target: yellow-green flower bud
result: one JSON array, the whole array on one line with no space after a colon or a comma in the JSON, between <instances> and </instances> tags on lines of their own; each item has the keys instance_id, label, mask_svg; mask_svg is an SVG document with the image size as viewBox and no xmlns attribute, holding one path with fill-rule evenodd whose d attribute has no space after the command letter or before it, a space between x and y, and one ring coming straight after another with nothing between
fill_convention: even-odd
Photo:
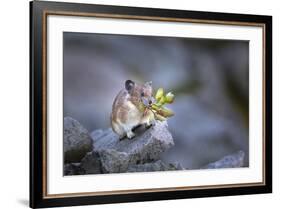
<instances>
[{"instance_id":1,"label":"yellow-green flower bud","mask_svg":"<svg viewBox=\"0 0 281 209\"><path fill-rule=\"evenodd\" d=\"M164 92L163 88L159 88L157 91L156 96L155 94L155 98L158 102L163 96L164 94Z\"/></svg>"},{"instance_id":2,"label":"yellow-green flower bud","mask_svg":"<svg viewBox=\"0 0 281 209\"><path fill-rule=\"evenodd\" d=\"M164 95L163 98L162 96L159 102L161 106L162 105L166 103L166 100Z\"/></svg>"},{"instance_id":3,"label":"yellow-green flower bud","mask_svg":"<svg viewBox=\"0 0 281 209\"><path fill-rule=\"evenodd\" d=\"M174 99L174 94L171 92L170 92L166 94L165 99L166 103L173 103Z\"/></svg>"}]
</instances>

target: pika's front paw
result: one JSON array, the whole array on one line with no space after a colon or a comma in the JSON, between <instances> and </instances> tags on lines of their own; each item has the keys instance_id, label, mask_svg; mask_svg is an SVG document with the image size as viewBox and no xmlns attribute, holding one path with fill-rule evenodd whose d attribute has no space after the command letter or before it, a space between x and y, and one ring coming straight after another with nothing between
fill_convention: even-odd
<instances>
[{"instance_id":1,"label":"pika's front paw","mask_svg":"<svg viewBox=\"0 0 281 209\"><path fill-rule=\"evenodd\" d=\"M148 125L146 122L145 127L147 129L148 129L153 126L153 125L149 123Z\"/></svg>"},{"instance_id":2,"label":"pika's front paw","mask_svg":"<svg viewBox=\"0 0 281 209\"><path fill-rule=\"evenodd\" d=\"M147 129L155 125L156 123L156 121L154 120L150 120L152 121L147 121L149 122L145 123L145 126Z\"/></svg>"},{"instance_id":3,"label":"pika's front paw","mask_svg":"<svg viewBox=\"0 0 281 209\"><path fill-rule=\"evenodd\" d=\"M151 126L155 126L156 124L156 120L154 119L150 121Z\"/></svg>"},{"instance_id":4,"label":"pika's front paw","mask_svg":"<svg viewBox=\"0 0 281 209\"><path fill-rule=\"evenodd\" d=\"M135 135L132 131L130 131L126 133L128 138L131 139L136 136Z\"/></svg>"}]
</instances>

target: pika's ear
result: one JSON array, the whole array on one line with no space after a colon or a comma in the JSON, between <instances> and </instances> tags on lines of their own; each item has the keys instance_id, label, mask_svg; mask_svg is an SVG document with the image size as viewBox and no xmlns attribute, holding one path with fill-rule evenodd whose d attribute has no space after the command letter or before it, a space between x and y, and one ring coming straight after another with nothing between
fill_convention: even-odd
<instances>
[{"instance_id":1,"label":"pika's ear","mask_svg":"<svg viewBox=\"0 0 281 209\"><path fill-rule=\"evenodd\" d=\"M152 86L152 81L148 81L150 82L146 82L145 85L148 86Z\"/></svg>"},{"instance_id":2,"label":"pika's ear","mask_svg":"<svg viewBox=\"0 0 281 209\"><path fill-rule=\"evenodd\" d=\"M126 80L125 85L125 89L129 92L132 90L135 84L134 82L130 80Z\"/></svg>"}]
</instances>

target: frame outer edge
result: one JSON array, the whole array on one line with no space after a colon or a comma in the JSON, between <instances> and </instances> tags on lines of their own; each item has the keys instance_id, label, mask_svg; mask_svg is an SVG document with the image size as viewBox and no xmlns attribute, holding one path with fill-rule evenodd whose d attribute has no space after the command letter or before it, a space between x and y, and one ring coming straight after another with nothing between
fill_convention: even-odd
<instances>
[{"instance_id":1,"label":"frame outer edge","mask_svg":"<svg viewBox=\"0 0 281 209\"><path fill-rule=\"evenodd\" d=\"M55 2L34 1L29 3L30 15L30 50L30 87L29 91L30 95L30 207L34 208L39 207L72 206L77 205L96 204L115 203L128 202L149 201L167 199L196 198L200 197L238 195L247 194L272 193L272 16L243 15L239 21L243 21L243 19L248 18L254 22L255 18L257 22L266 24L266 45L265 49L266 54L265 58L266 64L266 82L264 86L266 94L266 156L265 163L266 161L266 181L264 186L259 186L254 189L247 187L238 188L233 192L230 187L222 190L210 189L215 193L210 195L205 191L194 191L193 195L187 194L183 191L174 191L175 196L171 193L160 192L154 194L154 199L149 199L150 193L141 193L134 197L129 194L109 196L94 197L96 203L88 197L84 196L78 197L66 197L65 200L57 198L43 199L43 178L42 165L43 161L42 154L42 119L42 108L43 104L42 97L42 80L43 72L42 65L43 61L42 56L42 33L43 29L41 23L44 9L48 9L49 5L53 6L57 9L67 5L78 6L82 4L57 3ZM210 19L222 18L222 14L203 12L205 16L200 18L207 19L205 15L210 14ZM175 10L184 15L191 15L202 13L201 11L192 12L194 11ZM231 19L240 19L240 14L225 14ZM132 9L127 7L113 6L120 11L124 8L125 13ZM95 5L97 9L101 8L103 10L108 7L112 6L100 5ZM145 13L143 8L134 7ZM167 10L169 14L174 10L169 10L163 9L162 12ZM151 11L160 9L152 8ZM112 198L109 202L107 198ZM121 197L121 202L118 197ZM64 202L68 200L70 202Z\"/></svg>"},{"instance_id":2,"label":"frame outer edge","mask_svg":"<svg viewBox=\"0 0 281 209\"><path fill-rule=\"evenodd\" d=\"M266 184L268 193L272 193L272 150L273 152L272 145L272 20L272 16L268 16L266 20L266 50L265 48L266 54L266 58L265 56L266 64L266 87L265 85L266 91L266 123L266 141L267 139L266 148L266 153L267 151L266 160Z\"/></svg>"},{"instance_id":3,"label":"frame outer edge","mask_svg":"<svg viewBox=\"0 0 281 209\"><path fill-rule=\"evenodd\" d=\"M33 75L34 69L33 65L34 61L33 51L34 43L33 41L34 37L33 32L34 34L33 21L33 2L29 2L29 39L29 68L30 79L29 82L29 103L30 101L29 109L30 113L29 114L29 135L30 139L29 146L30 157L29 162L29 173L30 171L29 178L29 205L30 209L35 207L34 200L35 202L34 193L34 186L33 188L34 182L34 166L33 161L34 157L33 152L34 154L34 148L33 144L34 140L33 135L33 104L33 99L34 97L33 92L34 84L33 86L34 80Z\"/></svg>"},{"instance_id":4,"label":"frame outer edge","mask_svg":"<svg viewBox=\"0 0 281 209\"><path fill-rule=\"evenodd\" d=\"M47 206L43 199L43 195L42 191L43 183L42 166L43 160L42 153L43 149L42 138L42 103L43 105L42 96L42 40L42 18L43 10L44 6L40 2L36 1L29 2L30 16L30 52L29 50L30 56L30 201L29 206L32 208L43 207Z\"/></svg>"}]
</instances>

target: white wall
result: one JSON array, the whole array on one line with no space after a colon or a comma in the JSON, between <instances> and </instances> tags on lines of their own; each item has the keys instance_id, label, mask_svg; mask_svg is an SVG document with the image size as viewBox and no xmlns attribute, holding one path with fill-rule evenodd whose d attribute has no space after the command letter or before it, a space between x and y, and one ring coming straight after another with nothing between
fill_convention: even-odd
<instances>
[{"instance_id":1,"label":"white wall","mask_svg":"<svg viewBox=\"0 0 281 209\"><path fill-rule=\"evenodd\" d=\"M29 12L27 0L17 0L7 1L1 1L0 24L1 22L0 37L0 94L1 98L0 115L0 202L1 208L26 208L28 204L29 167L28 163L29 147L28 119L29 115L29 102L28 98L29 86L29 23L28 16ZM213 207L220 208L253 208L257 209L262 208L277 208L281 201L281 170L280 155L281 141L280 115L281 99L279 90L281 87L281 69L280 71L281 61L280 57L281 51L281 12L281 7L276 0L257 0L253 1L237 0L230 1L222 0L203 1L203 0L190 1L176 0L169 1L159 0L120 0L116 1L112 0L81 0L84 2L102 4L110 4L149 7L157 7L175 9L198 10L204 11L225 12L256 14L273 15L273 70L274 96L273 137L274 151L273 155L274 177L273 194L210 198L164 201L96 206L86 206L82 208L95 208L108 209L121 208L128 209L133 207L135 209L148 208L196 208L196 209Z\"/></svg>"}]
</instances>

